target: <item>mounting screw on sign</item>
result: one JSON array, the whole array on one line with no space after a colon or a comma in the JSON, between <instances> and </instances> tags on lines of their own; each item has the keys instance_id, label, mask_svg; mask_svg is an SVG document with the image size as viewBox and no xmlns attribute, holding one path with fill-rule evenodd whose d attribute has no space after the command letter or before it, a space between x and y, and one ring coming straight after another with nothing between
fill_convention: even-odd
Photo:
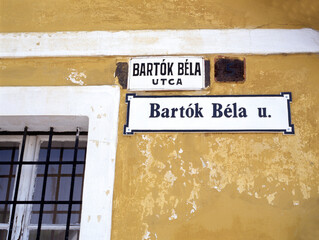
<instances>
[{"instance_id":1,"label":"mounting screw on sign","mask_svg":"<svg viewBox=\"0 0 319 240\"><path fill-rule=\"evenodd\" d=\"M243 59L237 58L219 57L215 59L214 71L215 69L215 81L220 82L243 82L245 79L245 60L246 59L242 58Z\"/></svg>"}]
</instances>

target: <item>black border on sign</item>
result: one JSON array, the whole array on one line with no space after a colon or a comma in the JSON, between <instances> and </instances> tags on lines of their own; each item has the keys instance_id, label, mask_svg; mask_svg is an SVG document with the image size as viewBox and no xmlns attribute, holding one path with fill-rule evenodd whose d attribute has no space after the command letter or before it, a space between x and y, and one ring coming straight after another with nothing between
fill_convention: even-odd
<instances>
[{"instance_id":1,"label":"black border on sign","mask_svg":"<svg viewBox=\"0 0 319 240\"><path fill-rule=\"evenodd\" d=\"M289 134L291 135L295 133L294 126L291 122L291 111L290 104L292 101L292 96L291 92L281 92L280 95L168 95L170 96L163 95L157 96L159 95L142 95L138 96L134 93L130 93L126 94L127 112L127 118L126 123L123 130L124 130L123 135L131 135L137 132L164 132L162 133L171 132L182 132L186 133L195 132L200 132L204 133L211 132L224 132L228 133L247 132L282 132L285 134ZM201 97L205 98L210 97L274 97L283 96L285 95L289 95L289 99L287 99L288 118L289 122L289 127L291 127L291 131L288 132L286 129L280 129L258 130L252 130L254 129L242 130L244 129L238 130L234 129L234 130L197 130L164 130L166 129L160 130L135 130L127 131L129 123L130 103L129 97L138 98L171 98L186 97L190 98L197 97L195 98Z\"/></svg>"}]
</instances>

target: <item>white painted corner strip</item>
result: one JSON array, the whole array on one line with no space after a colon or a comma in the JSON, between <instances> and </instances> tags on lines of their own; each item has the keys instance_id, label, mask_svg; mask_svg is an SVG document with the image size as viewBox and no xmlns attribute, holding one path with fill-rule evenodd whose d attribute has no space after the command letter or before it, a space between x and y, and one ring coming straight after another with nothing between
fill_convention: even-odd
<instances>
[{"instance_id":1,"label":"white painted corner strip","mask_svg":"<svg viewBox=\"0 0 319 240\"><path fill-rule=\"evenodd\" d=\"M46 57L64 57L87 56L138 56L155 55L222 54L279 54L284 53L288 54L299 53L319 53L319 32L311 29L241 29L207 30L203 29L201 30L147 30L125 31L112 32L108 31L74 32L36 33L4 33L0 34L0 58Z\"/></svg>"}]
</instances>

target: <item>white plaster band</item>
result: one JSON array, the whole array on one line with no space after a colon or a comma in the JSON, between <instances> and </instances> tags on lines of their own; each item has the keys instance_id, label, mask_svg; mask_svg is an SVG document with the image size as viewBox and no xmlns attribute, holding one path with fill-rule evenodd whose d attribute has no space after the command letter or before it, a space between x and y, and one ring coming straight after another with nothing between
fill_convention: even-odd
<instances>
[{"instance_id":1,"label":"white plaster band","mask_svg":"<svg viewBox=\"0 0 319 240\"><path fill-rule=\"evenodd\" d=\"M279 54L284 53L288 54L299 53L319 53L319 32L311 29L241 29L207 30L203 29L201 30L143 30L110 32L112 31L72 32L34 33L4 33L0 34L0 58L48 57L115 56L137 56L156 55L221 54Z\"/></svg>"}]
</instances>

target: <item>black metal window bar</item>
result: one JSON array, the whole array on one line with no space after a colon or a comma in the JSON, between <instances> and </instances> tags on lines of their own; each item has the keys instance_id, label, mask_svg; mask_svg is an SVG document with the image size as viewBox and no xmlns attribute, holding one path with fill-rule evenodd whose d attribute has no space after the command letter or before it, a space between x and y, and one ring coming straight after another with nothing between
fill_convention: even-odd
<instances>
[{"instance_id":1,"label":"black metal window bar","mask_svg":"<svg viewBox=\"0 0 319 240\"><path fill-rule=\"evenodd\" d=\"M10 176L8 176L9 182L16 177L16 183L14 188L13 199L11 200L8 199L10 189L7 189L6 200L0 202L0 204L5 204L5 212L7 211L8 205L11 205L11 210L8 233L7 234L7 239L11 240L13 231L16 208L18 204L36 204L40 205L39 215L36 232L36 240L40 240L41 234L41 229L45 205L51 204L55 204L55 212L58 205L67 205L67 217L65 229L65 240L69 240L72 208L75 205L81 205L83 200L73 200L76 174L76 169L78 165L83 165L83 170L85 165L85 157L83 161L78 161L79 140L80 132L78 127L76 132L53 132L53 128L51 126L49 133L45 132L28 132L28 128L25 127L23 134L20 153L18 161L14 161L17 148L12 148L12 154L11 161L0 161L0 165L10 165ZM58 200L50 201L45 200L46 198L46 190L49 168L52 165L58 165L59 167L63 165L71 165L72 169L70 189L69 196L69 200L65 201ZM36 165L44 165L43 182L40 201L19 201L18 198L22 166L31 164ZM50 161L50 157L52 148L52 141L53 135L70 135L75 133L75 139L73 161ZM27 135L49 135L48 144L46 154L46 161L24 161L23 162ZM22 132L1 132L2 135L15 135ZM87 135L87 132L82 132L81 135ZM15 166L16 168L17 166L16 175L14 175Z\"/></svg>"}]
</instances>

